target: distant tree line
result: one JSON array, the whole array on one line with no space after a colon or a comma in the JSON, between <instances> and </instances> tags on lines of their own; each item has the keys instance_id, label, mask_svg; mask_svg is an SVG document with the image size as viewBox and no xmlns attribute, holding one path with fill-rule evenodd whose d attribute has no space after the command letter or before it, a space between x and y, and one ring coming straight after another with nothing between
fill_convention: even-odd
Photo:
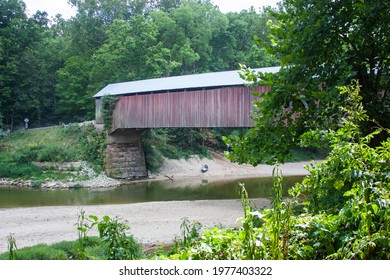
<instances>
[{"instance_id":1,"label":"distant tree line","mask_svg":"<svg viewBox=\"0 0 390 280\"><path fill-rule=\"evenodd\" d=\"M265 8L263 11L247 10L237 13L223 13L208 0L156 0L152 1L140 0L69 0L70 4L77 8L76 16L66 20L59 14L50 19L45 11L38 11L32 16L27 16L25 3L20 0L1 0L0 5L0 128L6 130L22 125L25 118L29 118L31 126L38 126L94 119L94 103L92 96L103 87L109 83L186 74L238 69L240 63L252 67L264 67L277 65L278 61L254 40L255 35L263 41L269 41L267 23L271 17Z\"/></svg>"}]
</instances>

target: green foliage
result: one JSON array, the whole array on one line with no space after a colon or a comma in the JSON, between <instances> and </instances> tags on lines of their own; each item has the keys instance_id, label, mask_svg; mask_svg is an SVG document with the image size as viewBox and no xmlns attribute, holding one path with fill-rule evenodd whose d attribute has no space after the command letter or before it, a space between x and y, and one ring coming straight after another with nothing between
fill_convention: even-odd
<instances>
[{"instance_id":1,"label":"green foliage","mask_svg":"<svg viewBox=\"0 0 390 280\"><path fill-rule=\"evenodd\" d=\"M68 259L66 254L64 251L60 250L48 245L42 244L31 247L28 247L20 249L18 249L17 254L17 260L66 260ZM5 253L5 254L0 255L0 259L10 259L10 255L9 253Z\"/></svg>"},{"instance_id":2,"label":"green foliage","mask_svg":"<svg viewBox=\"0 0 390 280\"><path fill-rule=\"evenodd\" d=\"M22 248L17 250L17 258L15 259L22 260L76 260L79 253L78 248L78 241L65 241L49 245L41 244L29 247ZM100 237L88 237L85 244L85 253L86 259L97 259L102 260L107 259L107 248L102 243ZM10 253L8 252L0 255L0 260L6 260L11 259Z\"/></svg>"},{"instance_id":3,"label":"green foliage","mask_svg":"<svg viewBox=\"0 0 390 280\"><path fill-rule=\"evenodd\" d=\"M63 162L70 161L76 157L76 155L71 153L75 150L70 150L65 147L54 144L47 144L45 145L33 145L30 147L24 147L16 151L13 155L13 161L19 164L25 164L33 162L31 161L46 162Z\"/></svg>"},{"instance_id":4,"label":"green foliage","mask_svg":"<svg viewBox=\"0 0 390 280\"><path fill-rule=\"evenodd\" d=\"M199 222L195 221L189 221L188 218L183 218L182 221L180 228L182 232L182 244L183 246L187 246L199 238L200 233L199 232L201 228L201 224Z\"/></svg>"},{"instance_id":5,"label":"green foliage","mask_svg":"<svg viewBox=\"0 0 390 280\"><path fill-rule=\"evenodd\" d=\"M376 119L377 123L383 127L390 127L389 75L390 67L388 56L389 42L386 38L390 36L388 27L390 4L381 0L365 1L292 0L282 2L279 9L270 11L270 33L267 40L259 37L259 42L272 54L280 59L282 68L275 74L253 73L250 68L243 68L243 75L250 85L270 85L270 92L257 94L264 101L255 103L257 108L254 112L255 127L242 137L232 140L232 151L229 157L233 161L255 165L263 162L272 163L285 161L293 147L299 144L301 135L310 130L336 130L344 113L339 106L345 106L347 101L344 96L338 94L337 86L348 86L354 79L360 82L364 108L371 119ZM365 120L360 127L363 133L367 135L374 131L377 124ZM370 145L379 145L387 136L384 132L376 135Z\"/></svg>"},{"instance_id":6,"label":"green foliage","mask_svg":"<svg viewBox=\"0 0 390 280\"><path fill-rule=\"evenodd\" d=\"M8 242L9 258L11 260L16 260L17 258L17 247L15 238L14 238L11 233L7 238Z\"/></svg>"},{"instance_id":7,"label":"green foliage","mask_svg":"<svg viewBox=\"0 0 390 280\"><path fill-rule=\"evenodd\" d=\"M282 176L276 168L273 186L273 192L272 209L263 210L259 210L254 206L250 205L248 195L243 184L240 185L240 190L244 216L239 220L242 224L241 228L231 229L224 229L216 227L206 230L201 234L196 230L195 238L188 238L189 242L183 242L170 257L172 259L215 260L245 260L268 259L281 259L288 258L289 252L289 246L291 215L291 210L290 203L283 201L282 192Z\"/></svg>"},{"instance_id":8,"label":"green foliage","mask_svg":"<svg viewBox=\"0 0 390 280\"><path fill-rule=\"evenodd\" d=\"M380 128L371 134L366 136L361 135L359 124L364 123L368 118L363 108L362 102L357 85L341 88L341 94L346 95L348 107L341 108L345 113L340 129L321 134L331 143L332 150L327 158L322 164L309 166L310 176L304 179L302 183L295 186L292 192L296 197L303 193L309 197L304 203L306 212L297 217L293 230L293 257L309 259L388 259L390 255L389 228L390 211L389 213L390 171L389 167L390 145L389 138L379 146L373 147L369 145L375 134L383 132L389 133L388 129ZM303 143L316 140L315 133L310 133L302 137Z\"/></svg>"},{"instance_id":9,"label":"green foliage","mask_svg":"<svg viewBox=\"0 0 390 280\"><path fill-rule=\"evenodd\" d=\"M130 228L126 223L122 222L116 218L112 219L108 216L104 216L102 220L98 222L98 218L95 216L90 216L90 218L94 220L97 225L102 242L108 246L108 259L113 260L132 260L139 259L142 254L141 246L138 244L132 235L128 235L127 232Z\"/></svg>"},{"instance_id":10,"label":"green foliage","mask_svg":"<svg viewBox=\"0 0 390 280\"><path fill-rule=\"evenodd\" d=\"M106 142L106 134L103 132L96 131L93 125L85 125L81 127L75 124L38 130L18 131L12 133L4 139L0 140L0 177L5 178L19 178L39 180L44 180L48 178L56 178L60 180L73 176L70 172L60 173L44 167L38 167L32 164L33 161L44 162L86 161L93 165L97 171L101 171L103 166L103 159Z\"/></svg>"},{"instance_id":11,"label":"green foliage","mask_svg":"<svg viewBox=\"0 0 390 280\"><path fill-rule=\"evenodd\" d=\"M142 133L142 142L144 150L145 157L145 161L147 169L153 172L157 171L163 166L164 160L163 150L171 148L172 149L173 147L168 146L167 141L168 136L165 130L156 129L147 130Z\"/></svg>"},{"instance_id":12,"label":"green foliage","mask_svg":"<svg viewBox=\"0 0 390 280\"><path fill-rule=\"evenodd\" d=\"M361 187L367 184L372 186L380 182L384 182L388 181L388 172L390 171L387 158L389 158L389 152L386 148L387 142L383 142L381 146L375 147L370 147L370 142L374 136L386 130L380 128L365 137L361 134L359 125L368 119L368 117L363 109L361 97L359 95L359 88L357 84L349 87L345 87L341 89L341 94L345 96L348 106L341 109L345 112L344 118L340 122L340 128L336 131L331 130L326 133L323 138L327 139L332 150L326 160L320 165L312 165L310 169L311 176L305 179L299 188L303 192L309 196L310 207L311 211L325 211L329 212L338 211L348 198L345 196L345 192L349 191L357 186ZM313 131L302 135L302 145L316 141L319 133Z\"/></svg>"},{"instance_id":13,"label":"green foliage","mask_svg":"<svg viewBox=\"0 0 390 280\"><path fill-rule=\"evenodd\" d=\"M79 240L73 241L65 241L53 244L52 247L58 250L63 251L67 255L67 259L72 260L78 260L82 259L89 260L103 260L108 258L107 253L108 249L102 242L100 238L95 236L88 236L84 241L83 245L84 247L84 253L83 258L81 258Z\"/></svg>"},{"instance_id":14,"label":"green foliage","mask_svg":"<svg viewBox=\"0 0 390 280\"><path fill-rule=\"evenodd\" d=\"M26 176L26 175L37 174L41 174L41 170L36 166L31 164L32 163L24 164L19 164L2 159L0 159L0 177L3 178L22 178Z\"/></svg>"},{"instance_id":15,"label":"green foliage","mask_svg":"<svg viewBox=\"0 0 390 280\"><path fill-rule=\"evenodd\" d=\"M88 73L90 66L89 57L81 56L73 56L67 59L65 65L57 71L58 79L56 86L57 97L59 97L57 113L61 115L61 120L68 122L78 122L93 119L94 105L92 97L93 95L87 91L89 80Z\"/></svg>"},{"instance_id":16,"label":"green foliage","mask_svg":"<svg viewBox=\"0 0 390 280\"><path fill-rule=\"evenodd\" d=\"M85 211L81 210L78 216L78 221L76 225L77 226L78 236L78 242L76 258L80 260L84 260L87 258L86 253L86 249L88 242L88 238L89 240L88 234L89 230L91 230L95 224L95 222L93 219L89 219L85 217Z\"/></svg>"},{"instance_id":17,"label":"green foliage","mask_svg":"<svg viewBox=\"0 0 390 280\"><path fill-rule=\"evenodd\" d=\"M307 213L298 218L296 227L301 227L301 236L305 236L304 240L314 239L316 252L311 251L301 238L297 238L300 247L308 249L305 253L301 251L298 255L313 258L350 259L388 259L390 255L389 230L390 211L389 210L390 198L389 194L390 190L390 138L375 147L370 147L370 142L376 134L383 132L389 134L389 129L381 128L366 136L361 135L359 125L368 119L362 105L357 85L340 89L345 96L350 106L342 108L346 116L341 120L342 124L341 128L336 131L329 131L326 135L327 140L331 143L332 151L324 162L319 165L312 165L309 169L310 175L294 188L294 195L304 194L309 197L304 203ZM313 140L312 133L302 137L303 142Z\"/></svg>"},{"instance_id":18,"label":"green foliage","mask_svg":"<svg viewBox=\"0 0 390 280\"><path fill-rule=\"evenodd\" d=\"M2 139L8 136L8 132L7 134L3 129L0 128L0 139ZM1 114L0 116L0 125L1 123Z\"/></svg>"},{"instance_id":19,"label":"green foliage","mask_svg":"<svg viewBox=\"0 0 390 280\"><path fill-rule=\"evenodd\" d=\"M103 107L103 120L106 131L111 132L112 126L112 114L115 108L116 100L117 102L118 98L110 95L106 95L102 97Z\"/></svg>"},{"instance_id":20,"label":"green foliage","mask_svg":"<svg viewBox=\"0 0 390 280\"><path fill-rule=\"evenodd\" d=\"M104 154L107 143L106 138L106 131L98 131L92 126L87 126L82 128L79 138L79 152L82 158L90 163L94 165L94 166L97 171L101 171L103 169L104 161Z\"/></svg>"}]
</instances>

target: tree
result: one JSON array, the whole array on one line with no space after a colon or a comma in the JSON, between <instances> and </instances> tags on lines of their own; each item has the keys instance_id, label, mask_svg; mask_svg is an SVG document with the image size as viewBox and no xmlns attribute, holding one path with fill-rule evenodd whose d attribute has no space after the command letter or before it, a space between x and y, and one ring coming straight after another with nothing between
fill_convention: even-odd
<instances>
[{"instance_id":1,"label":"tree","mask_svg":"<svg viewBox=\"0 0 390 280\"><path fill-rule=\"evenodd\" d=\"M272 55L266 52L265 48L254 39L257 38L268 42L269 29L266 22L272 18L266 9L259 14L252 10L245 10L238 13L229 13L227 16L229 23L227 30L217 42L224 42L225 47L221 48L215 48L217 51L221 49L221 56L226 53L230 54L230 58L224 60L230 63L229 69L238 69L240 64L243 64L249 67L265 67L279 65L279 61Z\"/></svg>"},{"instance_id":2,"label":"tree","mask_svg":"<svg viewBox=\"0 0 390 280\"><path fill-rule=\"evenodd\" d=\"M249 162L256 165L262 162L284 161L290 150L299 142L300 136L310 129L325 129L336 128L343 113L338 109L346 103L345 98L337 93L337 86L349 85L354 78L359 81L364 107L370 119L362 125L363 134L369 134L375 126L390 127L390 99L389 94L390 80L389 49L390 2L378 0L365 1L361 0L319 1L307 0L284 0L277 10L270 11L274 20L270 25L270 41L258 40L274 55L280 58L282 67L278 74L255 74L247 68L244 75L250 82L271 85L271 91L261 96L265 101L256 104L257 108L255 115L256 126L243 138L232 142L233 148L232 159L241 162ZM379 143L386 135L380 134L373 143Z\"/></svg>"},{"instance_id":3,"label":"tree","mask_svg":"<svg viewBox=\"0 0 390 280\"><path fill-rule=\"evenodd\" d=\"M38 12L29 19L25 13L25 5L22 1L14 0L7 0L0 3L0 103L0 126L5 125L12 129L15 125L19 125L23 123L23 119L28 117L34 125L42 121L45 114L49 112L53 104L51 97L53 96L54 81L50 71L50 67L45 54L48 54L47 48L41 47L47 43L46 39L49 35L47 13L43 12Z\"/></svg>"}]
</instances>

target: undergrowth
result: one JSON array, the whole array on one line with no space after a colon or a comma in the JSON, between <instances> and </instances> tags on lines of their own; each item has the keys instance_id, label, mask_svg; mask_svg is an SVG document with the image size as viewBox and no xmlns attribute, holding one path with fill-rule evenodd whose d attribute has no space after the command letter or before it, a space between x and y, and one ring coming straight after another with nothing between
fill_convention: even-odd
<instances>
[{"instance_id":1,"label":"undergrowth","mask_svg":"<svg viewBox=\"0 0 390 280\"><path fill-rule=\"evenodd\" d=\"M36 166L32 162L64 162L87 161L98 172L102 170L105 144L105 133L96 131L92 125L80 126L76 124L72 124L37 130L27 130L15 131L0 141L0 178L44 180L56 179L63 180L78 177L71 172L59 172L49 168Z\"/></svg>"}]
</instances>

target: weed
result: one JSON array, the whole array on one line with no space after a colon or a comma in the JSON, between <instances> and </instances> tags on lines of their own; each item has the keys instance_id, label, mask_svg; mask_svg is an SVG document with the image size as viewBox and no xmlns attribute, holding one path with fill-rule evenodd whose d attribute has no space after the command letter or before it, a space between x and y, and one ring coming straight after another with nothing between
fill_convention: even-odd
<instances>
[{"instance_id":1,"label":"weed","mask_svg":"<svg viewBox=\"0 0 390 280\"><path fill-rule=\"evenodd\" d=\"M78 221L76 225L77 226L78 236L78 247L77 245L78 250L77 259L83 260L86 259L85 248L86 250L86 245L88 241L88 232L93 228L96 223L96 220L93 216L89 219L85 217L85 211L81 210L78 216Z\"/></svg>"},{"instance_id":2,"label":"weed","mask_svg":"<svg viewBox=\"0 0 390 280\"><path fill-rule=\"evenodd\" d=\"M97 217L91 216L97 223L99 233L103 243L105 243L108 247L108 259L113 260L135 260L140 258L142 254L142 250L140 245L136 242L132 235L127 235L127 231L131 228L125 223L120 221L116 218L112 219L105 215L102 220L103 221L97 222Z\"/></svg>"},{"instance_id":3,"label":"weed","mask_svg":"<svg viewBox=\"0 0 390 280\"><path fill-rule=\"evenodd\" d=\"M200 230L202 226L198 221L189 221L188 218L182 218L182 223L180 227L182 234L183 240L182 244L185 246L190 245L192 241L194 241L198 239L200 234Z\"/></svg>"},{"instance_id":4,"label":"weed","mask_svg":"<svg viewBox=\"0 0 390 280\"><path fill-rule=\"evenodd\" d=\"M16 241L12 234L9 234L8 238L7 239L8 241L9 257L10 260L16 260L17 258L17 252L16 254L17 248Z\"/></svg>"}]
</instances>

